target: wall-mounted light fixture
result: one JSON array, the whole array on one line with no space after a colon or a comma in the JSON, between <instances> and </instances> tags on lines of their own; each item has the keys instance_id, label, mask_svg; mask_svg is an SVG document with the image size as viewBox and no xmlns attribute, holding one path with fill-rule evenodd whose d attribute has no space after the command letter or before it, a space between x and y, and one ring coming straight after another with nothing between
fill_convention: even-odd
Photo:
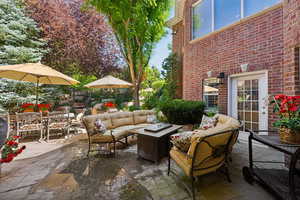
<instances>
[{"instance_id":1,"label":"wall-mounted light fixture","mask_svg":"<svg viewBox=\"0 0 300 200\"><path fill-rule=\"evenodd\" d=\"M247 72L248 70L248 68L249 64L247 63L245 64L241 64L240 67L242 72Z\"/></svg>"},{"instance_id":2,"label":"wall-mounted light fixture","mask_svg":"<svg viewBox=\"0 0 300 200\"><path fill-rule=\"evenodd\" d=\"M219 81L218 85L224 84L225 80L225 72L220 72L220 73L217 77Z\"/></svg>"},{"instance_id":3,"label":"wall-mounted light fixture","mask_svg":"<svg viewBox=\"0 0 300 200\"><path fill-rule=\"evenodd\" d=\"M177 30L172 30L172 35L176 35L177 34Z\"/></svg>"},{"instance_id":4,"label":"wall-mounted light fixture","mask_svg":"<svg viewBox=\"0 0 300 200\"><path fill-rule=\"evenodd\" d=\"M210 78L212 75L212 71L208 71L207 74L208 77Z\"/></svg>"}]
</instances>

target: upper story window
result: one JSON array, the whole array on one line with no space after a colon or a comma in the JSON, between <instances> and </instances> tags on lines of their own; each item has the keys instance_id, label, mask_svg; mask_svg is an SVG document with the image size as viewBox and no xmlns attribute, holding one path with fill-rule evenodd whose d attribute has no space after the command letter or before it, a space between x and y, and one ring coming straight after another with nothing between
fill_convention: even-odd
<instances>
[{"instance_id":1,"label":"upper story window","mask_svg":"<svg viewBox=\"0 0 300 200\"><path fill-rule=\"evenodd\" d=\"M283 0L201 0L194 4L192 8L192 39L197 39L195 38L201 37L209 33L234 23L245 17L247 17L268 8L281 2Z\"/></svg>"},{"instance_id":2,"label":"upper story window","mask_svg":"<svg viewBox=\"0 0 300 200\"><path fill-rule=\"evenodd\" d=\"M193 39L200 37L209 33L212 31L212 7L212 1L214 0L203 0L202 2L194 6L192 10L193 19L192 30Z\"/></svg>"}]
</instances>

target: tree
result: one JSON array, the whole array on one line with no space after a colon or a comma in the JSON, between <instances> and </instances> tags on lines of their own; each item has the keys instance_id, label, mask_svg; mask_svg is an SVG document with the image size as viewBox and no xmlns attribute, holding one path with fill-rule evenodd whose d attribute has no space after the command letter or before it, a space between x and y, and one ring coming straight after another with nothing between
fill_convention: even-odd
<instances>
[{"instance_id":1,"label":"tree","mask_svg":"<svg viewBox=\"0 0 300 200\"><path fill-rule=\"evenodd\" d=\"M130 75L134 86L134 94L135 104L139 107L139 92L143 78L145 69L148 64L153 49L155 45L165 33L165 29L164 24L169 14L170 0L124 0L120 1L110 0L89 0L87 2L94 7L100 12L106 15L116 37L121 50L121 52L125 60L130 71Z\"/></svg>"},{"instance_id":2,"label":"tree","mask_svg":"<svg viewBox=\"0 0 300 200\"><path fill-rule=\"evenodd\" d=\"M164 89L163 90L163 94L164 98L176 99L176 92L178 81L178 71L181 67L181 64L179 56L175 53L170 53L168 57L164 59L163 63L162 64L163 72L162 70L162 75L165 81Z\"/></svg>"},{"instance_id":3,"label":"tree","mask_svg":"<svg viewBox=\"0 0 300 200\"><path fill-rule=\"evenodd\" d=\"M1 0L0 3L0 64L16 64L30 62L39 62L46 51L44 47L45 47L46 42L40 39L40 30L37 26L36 22L30 18L25 15L25 9L21 1L17 0Z\"/></svg>"},{"instance_id":4,"label":"tree","mask_svg":"<svg viewBox=\"0 0 300 200\"><path fill-rule=\"evenodd\" d=\"M40 38L40 30L34 20L27 16L25 8L21 1L17 0L1 0L0 3L0 65L5 64L18 64L32 62L39 62L43 56L48 51L45 48L46 42ZM0 111L4 108L12 112L17 111L18 105L19 104L32 101L35 99L35 89L34 83L27 83L4 79L0 79Z\"/></svg>"},{"instance_id":5,"label":"tree","mask_svg":"<svg viewBox=\"0 0 300 200\"><path fill-rule=\"evenodd\" d=\"M47 38L49 47L51 50L42 60L51 67L54 67L58 70L68 74L72 74L78 71L77 68L86 74L96 75L99 78L118 69L120 65L124 65L121 57L122 57L114 36L110 27L106 21L105 17L92 9L82 9L83 0L38 0L26 0L29 13L38 23L42 29L45 38Z\"/></svg>"},{"instance_id":6,"label":"tree","mask_svg":"<svg viewBox=\"0 0 300 200\"><path fill-rule=\"evenodd\" d=\"M156 67L152 66L153 67L147 66L144 71L144 76L141 86L141 88L145 89L150 88L152 88L152 84L157 81L160 81L161 79L160 75L160 71Z\"/></svg>"}]
</instances>

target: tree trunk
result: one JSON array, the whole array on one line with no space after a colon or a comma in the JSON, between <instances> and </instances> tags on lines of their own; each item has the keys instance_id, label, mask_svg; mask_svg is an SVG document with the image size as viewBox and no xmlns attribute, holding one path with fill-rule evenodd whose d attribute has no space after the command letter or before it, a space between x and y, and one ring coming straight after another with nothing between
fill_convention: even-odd
<instances>
[{"instance_id":1,"label":"tree trunk","mask_svg":"<svg viewBox=\"0 0 300 200\"><path fill-rule=\"evenodd\" d=\"M134 105L139 107L140 106L140 102L139 95L140 85L139 84L135 86L134 89Z\"/></svg>"}]
</instances>

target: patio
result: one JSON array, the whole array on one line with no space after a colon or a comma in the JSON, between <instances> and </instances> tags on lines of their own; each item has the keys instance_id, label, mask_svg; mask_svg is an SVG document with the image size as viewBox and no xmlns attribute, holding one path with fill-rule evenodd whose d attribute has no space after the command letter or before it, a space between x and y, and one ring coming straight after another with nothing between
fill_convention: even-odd
<instances>
[{"instance_id":1,"label":"patio","mask_svg":"<svg viewBox=\"0 0 300 200\"><path fill-rule=\"evenodd\" d=\"M167 159L162 160L158 165L152 163L141 159L137 159L137 153L136 145L131 145L125 149L118 149L117 154L115 158L102 158L95 156L86 157L87 146L86 142L81 141L69 145L43 155L34 158L22 160L17 160L2 167L2 176L0 183L0 194L3 199L101 199L118 199L122 200L131 199L175 200L191 199L187 192L182 185L174 175L167 176ZM233 161L230 166L230 170L233 183L228 183L224 175L215 173L203 176L198 179L196 186L198 190L196 195L197 199L208 200L221 199L225 200L272 199L274 198L258 185L252 186L243 180L241 170L248 162L248 150L246 147L246 135L241 135L239 141L235 146L232 157ZM279 160L280 156L267 148L266 147L257 145L254 150L261 158L268 156L269 159ZM177 172L181 180L186 181L181 170L177 168ZM173 170L176 165L172 163ZM131 143L135 143L134 139Z\"/></svg>"}]
</instances>

